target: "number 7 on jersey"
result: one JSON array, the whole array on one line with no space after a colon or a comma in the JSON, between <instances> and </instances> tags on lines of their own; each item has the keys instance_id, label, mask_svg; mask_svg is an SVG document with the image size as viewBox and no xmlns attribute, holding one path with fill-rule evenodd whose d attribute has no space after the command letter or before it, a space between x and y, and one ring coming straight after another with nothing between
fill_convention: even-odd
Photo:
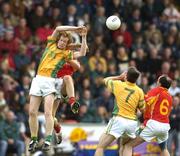
<instances>
[{"instance_id":1,"label":"number 7 on jersey","mask_svg":"<svg viewBox=\"0 0 180 156\"><path fill-rule=\"evenodd\" d=\"M127 104L130 97L135 91L135 90L127 88L124 89L129 92L129 93L126 98L126 99Z\"/></svg>"}]
</instances>

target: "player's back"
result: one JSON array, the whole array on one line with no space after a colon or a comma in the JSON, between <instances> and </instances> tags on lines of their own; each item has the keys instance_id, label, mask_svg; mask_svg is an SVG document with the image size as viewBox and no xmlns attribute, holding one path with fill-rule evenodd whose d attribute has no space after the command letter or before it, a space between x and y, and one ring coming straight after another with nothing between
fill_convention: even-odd
<instances>
[{"instance_id":1,"label":"player's back","mask_svg":"<svg viewBox=\"0 0 180 156\"><path fill-rule=\"evenodd\" d=\"M169 94L167 89L162 87L156 87L148 92L146 99L147 104L146 111L149 115L145 115L147 116L147 120L149 118L157 121L165 123L169 123L169 115L171 110L172 104L172 98L170 94Z\"/></svg>"},{"instance_id":2,"label":"player's back","mask_svg":"<svg viewBox=\"0 0 180 156\"><path fill-rule=\"evenodd\" d=\"M115 96L115 104L113 112L113 115L116 115L131 119L136 120L137 118L136 113L138 108L143 108L145 103L144 99L144 95L142 89L139 88L135 83L131 83L127 81L123 82L119 81L112 81L113 92Z\"/></svg>"}]
</instances>

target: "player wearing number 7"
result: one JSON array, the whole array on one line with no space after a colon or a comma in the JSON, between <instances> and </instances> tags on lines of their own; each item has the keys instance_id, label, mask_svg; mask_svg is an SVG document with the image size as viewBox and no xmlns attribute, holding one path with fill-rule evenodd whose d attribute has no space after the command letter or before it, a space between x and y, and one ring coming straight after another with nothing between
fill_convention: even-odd
<instances>
[{"instance_id":1,"label":"player wearing number 7","mask_svg":"<svg viewBox=\"0 0 180 156\"><path fill-rule=\"evenodd\" d=\"M136 82L140 74L140 72L134 67L129 67L127 73L124 73L119 76L108 77L104 79L105 84L109 90L113 93L115 97L114 108L113 113L112 111L113 116L111 120L109 122L105 131L100 138L98 146L95 153L95 156L103 156L103 152L106 147L112 143L112 141L121 137L127 136L129 138L136 138L135 131L138 125L137 116L136 114L138 109L141 111L143 111L145 105L144 94L142 90L136 84Z\"/></svg>"},{"instance_id":2,"label":"player wearing number 7","mask_svg":"<svg viewBox=\"0 0 180 156\"><path fill-rule=\"evenodd\" d=\"M123 156L132 156L132 148L144 142L144 141L149 142L153 140L155 138L160 145L161 143L165 144L165 142L168 138L168 132L170 128L169 121L169 115L171 110L172 104L172 98L170 94L169 95L168 90L171 85L171 79L167 76L163 75L158 78L157 85L159 85L155 88L150 90L145 97L146 103L146 105L144 115L144 127L137 138L133 140L132 140L125 145L123 153ZM166 148L163 144L162 155L165 156L170 156L168 151L167 150L167 146Z\"/></svg>"}]
</instances>

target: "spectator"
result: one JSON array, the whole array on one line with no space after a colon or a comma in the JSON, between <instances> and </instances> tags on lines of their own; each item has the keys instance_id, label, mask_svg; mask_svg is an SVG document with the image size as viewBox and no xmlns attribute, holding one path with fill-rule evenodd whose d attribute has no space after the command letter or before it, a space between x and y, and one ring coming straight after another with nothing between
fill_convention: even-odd
<instances>
[{"instance_id":1,"label":"spectator","mask_svg":"<svg viewBox=\"0 0 180 156\"><path fill-rule=\"evenodd\" d=\"M90 47L90 49L93 53L97 50L99 50L104 51L106 47L106 46L103 42L103 36L104 38L103 34L97 34L94 39L94 43L93 41L91 48L92 46L92 50Z\"/></svg>"},{"instance_id":2,"label":"spectator","mask_svg":"<svg viewBox=\"0 0 180 156\"><path fill-rule=\"evenodd\" d=\"M123 5L121 0L111 0L113 1L109 1L109 3L107 5L106 12L107 16L110 16L116 14L114 13L118 14L123 18L125 18L126 14L125 16L125 9Z\"/></svg>"},{"instance_id":3,"label":"spectator","mask_svg":"<svg viewBox=\"0 0 180 156\"><path fill-rule=\"evenodd\" d=\"M106 71L106 76L104 77L112 76L116 76L118 74L116 66L116 63L110 63L108 66L107 73Z\"/></svg>"},{"instance_id":4,"label":"spectator","mask_svg":"<svg viewBox=\"0 0 180 156\"><path fill-rule=\"evenodd\" d=\"M163 12L166 17L166 20L170 23L176 23L180 21L180 14L176 7L175 7L173 3L170 3L168 7L166 8L165 8L164 12Z\"/></svg>"},{"instance_id":5,"label":"spectator","mask_svg":"<svg viewBox=\"0 0 180 156\"><path fill-rule=\"evenodd\" d=\"M135 37L133 41L133 43L131 47L132 51L135 51L140 48L141 50L141 48L144 49L145 49L145 45L143 41L143 36L141 35L139 35Z\"/></svg>"},{"instance_id":6,"label":"spectator","mask_svg":"<svg viewBox=\"0 0 180 156\"><path fill-rule=\"evenodd\" d=\"M113 35L113 39L116 40L116 38L120 35L122 35L124 40L124 46L125 44L126 48L130 48L132 43L132 38L131 34L127 29L127 24L126 23L122 23L120 28L117 30L112 32L114 33L111 35Z\"/></svg>"},{"instance_id":7,"label":"spectator","mask_svg":"<svg viewBox=\"0 0 180 156\"><path fill-rule=\"evenodd\" d=\"M132 36L132 38L136 38L137 36L142 35L142 22L140 21L136 21L133 23L133 27L131 32Z\"/></svg>"},{"instance_id":8,"label":"spectator","mask_svg":"<svg viewBox=\"0 0 180 156\"><path fill-rule=\"evenodd\" d=\"M170 124L171 128L169 134L168 144L168 148L171 154L173 154L175 156L179 156L180 148L180 100L178 96L174 96L173 99L173 108L170 115ZM175 147L175 151L173 153L172 146L174 142Z\"/></svg>"},{"instance_id":9,"label":"spectator","mask_svg":"<svg viewBox=\"0 0 180 156\"><path fill-rule=\"evenodd\" d=\"M142 19L145 21L143 22L153 21L157 16L157 9L155 4L155 0L146 0L144 5L142 6L141 11Z\"/></svg>"},{"instance_id":10,"label":"spectator","mask_svg":"<svg viewBox=\"0 0 180 156\"><path fill-rule=\"evenodd\" d=\"M15 38L14 40L13 31L6 31L2 40L0 40L0 51L4 50L4 49L8 50L10 55L14 56L17 52L19 44L17 40Z\"/></svg>"},{"instance_id":11,"label":"spectator","mask_svg":"<svg viewBox=\"0 0 180 156\"><path fill-rule=\"evenodd\" d=\"M23 1L11 0L10 3L12 14L20 18L24 17L25 13L25 6Z\"/></svg>"},{"instance_id":12,"label":"spectator","mask_svg":"<svg viewBox=\"0 0 180 156\"><path fill-rule=\"evenodd\" d=\"M107 67L109 64L116 63L116 61L114 57L114 55L112 49L107 49L105 55L106 63L107 61Z\"/></svg>"},{"instance_id":13,"label":"spectator","mask_svg":"<svg viewBox=\"0 0 180 156\"><path fill-rule=\"evenodd\" d=\"M121 46L123 47L119 47L117 50L117 63L118 71L119 73L123 72L127 70L128 66L129 57L125 48L126 47Z\"/></svg>"},{"instance_id":14,"label":"spectator","mask_svg":"<svg viewBox=\"0 0 180 156\"><path fill-rule=\"evenodd\" d=\"M57 6L53 8L52 7L52 12L49 18L49 23L50 23L52 27L55 27L57 22L60 22L61 24L62 20L62 16L61 11Z\"/></svg>"},{"instance_id":15,"label":"spectator","mask_svg":"<svg viewBox=\"0 0 180 156\"><path fill-rule=\"evenodd\" d=\"M180 57L179 50L177 47L175 37L170 34L171 35L167 36L164 47L170 47L172 51L172 54L173 58L179 58Z\"/></svg>"},{"instance_id":16,"label":"spectator","mask_svg":"<svg viewBox=\"0 0 180 156\"><path fill-rule=\"evenodd\" d=\"M97 49L94 56L90 57L89 62L90 70L93 71L97 68L97 64L101 64L103 72L104 74L107 70L107 64L105 59L103 59L105 58L101 56L101 53L99 49Z\"/></svg>"},{"instance_id":17,"label":"spectator","mask_svg":"<svg viewBox=\"0 0 180 156\"><path fill-rule=\"evenodd\" d=\"M91 122L89 123L93 122L93 114L92 116L89 112L89 109L87 105L86 104L82 104L80 107L78 117L78 121L81 122L87 122L85 123Z\"/></svg>"},{"instance_id":18,"label":"spectator","mask_svg":"<svg viewBox=\"0 0 180 156\"><path fill-rule=\"evenodd\" d=\"M105 107L104 106L100 106L98 107L97 107L96 111L96 115L94 117L94 122L97 123L107 123L109 119L108 118L108 113Z\"/></svg>"},{"instance_id":19,"label":"spectator","mask_svg":"<svg viewBox=\"0 0 180 156\"><path fill-rule=\"evenodd\" d=\"M50 26L50 23L46 22L45 22L42 27L37 28L36 32L36 36L38 37L41 42L45 42L46 41L48 36L52 34L53 30Z\"/></svg>"},{"instance_id":20,"label":"spectator","mask_svg":"<svg viewBox=\"0 0 180 156\"><path fill-rule=\"evenodd\" d=\"M103 6L99 6L96 10L96 14L94 18L96 18L94 20L94 24L92 25L94 25L93 29L95 34L102 34L103 33L106 20L105 13L105 8Z\"/></svg>"},{"instance_id":21,"label":"spectator","mask_svg":"<svg viewBox=\"0 0 180 156\"><path fill-rule=\"evenodd\" d=\"M37 29L38 28L42 26L45 22L46 21L46 17L44 17L44 8L43 7L39 5L39 6L36 7L33 13L31 13L31 14L28 21L29 23L29 25L32 31L35 32Z\"/></svg>"},{"instance_id":22,"label":"spectator","mask_svg":"<svg viewBox=\"0 0 180 156\"><path fill-rule=\"evenodd\" d=\"M160 72L161 60L159 56L158 57L158 52L156 48L152 48L151 50L150 48L150 54L148 55L151 55L147 57L150 59L147 59L147 70L150 74L152 79L155 80L155 75L159 70Z\"/></svg>"},{"instance_id":23,"label":"spectator","mask_svg":"<svg viewBox=\"0 0 180 156\"><path fill-rule=\"evenodd\" d=\"M148 41L147 39L147 45L148 49L155 48L159 51L161 50L162 46L162 37L160 33L155 33L155 31L152 35L152 37L151 35Z\"/></svg>"},{"instance_id":24,"label":"spectator","mask_svg":"<svg viewBox=\"0 0 180 156\"><path fill-rule=\"evenodd\" d=\"M97 99L95 102L96 106L97 107L101 106L105 107L106 111L110 112L108 113L112 112L114 105L114 99L110 91L106 88L104 88L104 89L101 96L98 98Z\"/></svg>"},{"instance_id":25,"label":"spectator","mask_svg":"<svg viewBox=\"0 0 180 156\"><path fill-rule=\"evenodd\" d=\"M161 71L159 71L157 75L162 75L163 74L167 75L171 78L173 79L174 77L174 75L172 71L171 70L171 64L168 62L163 62L161 66Z\"/></svg>"},{"instance_id":26,"label":"spectator","mask_svg":"<svg viewBox=\"0 0 180 156\"><path fill-rule=\"evenodd\" d=\"M11 146L13 146L17 151L17 155L20 156L24 153L25 149L24 141L23 143L20 139L20 127L19 123L15 121L15 116L13 112L12 111L8 111L6 114L6 120L3 122L1 122L0 131L0 148L1 154L2 156L6 156L7 149Z\"/></svg>"},{"instance_id":27,"label":"spectator","mask_svg":"<svg viewBox=\"0 0 180 156\"><path fill-rule=\"evenodd\" d=\"M25 18L21 18L19 21L19 23L17 27L15 27L15 37L16 37L26 43L29 39L30 41L31 35L32 35L30 30L28 26L27 27L27 22Z\"/></svg>"},{"instance_id":28,"label":"spectator","mask_svg":"<svg viewBox=\"0 0 180 156\"><path fill-rule=\"evenodd\" d=\"M1 19L8 18L9 18L13 26L17 25L17 18L13 15L11 11L11 7L9 3L8 2L4 2L1 6L0 21L1 21L3 20ZM0 22L1 23L3 22Z\"/></svg>"},{"instance_id":29,"label":"spectator","mask_svg":"<svg viewBox=\"0 0 180 156\"><path fill-rule=\"evenodd\" d=\"M144 75L144 76L141 77L141 82L139 86L141 87L139 88L142 88L144 92L145 93L146 93L150 90L149 85L148 77Z\"/></svg>"},{"instance_id":30,"label":"spectator","mask_svg":"<svg viewBox=\"0 0 180 156\"><path fill-rule=\"evenodd\" d=\"M5 32L8 31L14 32L14 29L11 22L9 18L5 18L4 17L3 22L4 23L0 24L0 38L3 38Z\"/></svg>"},{"instance_id":31,"label":"spectator","mask_svg":"<svg viewBox=\"0 0 180 156\"><path fill-rule=\"evenodd\" d=\"M177 81L175 79L172 83L171 87L169 89L170 94L173 96L174 96L180 93L180 87L177 86Z\"/></svg>"},{"instance_id":32,"label":"spectator","mask_svg":"<svg viewBox=\"0 0 180 156\"><path fill-rule=\"evenodd\" d=\"M92 109L93 105L93 101L94 102L91 98L92 96L90 90L86 89L83 91L83 94L81 98L80 103L84 104L88 106L88 109Z\"/></svg>"},{"instance_id":33,"label":"spectator","mask_svg":"<svg viewBox=\"0 0 180 156\"><path fill-rule=\"evenodd\" d=\"M147 70L147 66L145 62L146 62L146 58L144 50L142 48L138 48L133 54L134 59L136 64L137 69L142 72L146 72Z\"/></svg>"},{"instance_id":34,"label":"spectator","mask_svg":"<svg viewBox=\"0 0 180 156\"><path fill-rule=\"evenodd\" d=\"M3 49L1 52L0 59L1 62L3 63L3 62L7 64L10 69L10 70L14 70L15 69L15 65L14 60L12 55L10 55L9 51L7 49Z\"/></svg>"},{"instance_id":35,"label":"spectator","mask_svg":"<svg viewBox=\"0 0 180 156\"><path fill-rule=\"evenodd\" d=\"M20 71L27 65L30 63L30 59L27 55L27 47L23 44L22 43L19 47L19 51L17 55L14 57L14 61L16 66L16 70L17 69Z\"/></svg>"},{"instance_id":36,"label":"spectator","mask_svg":"<svg viewBox=\"0 0 180 156\"><path fill-rule=\"evenodd\" d=\"M67 16L66 14L65 18L63 22L65 25L69 25L72 26L77 25L77 18L76 14L77 10L75 6L75 5L72 4L68 6L67 9Z\"/></svg>"}]
</instances>

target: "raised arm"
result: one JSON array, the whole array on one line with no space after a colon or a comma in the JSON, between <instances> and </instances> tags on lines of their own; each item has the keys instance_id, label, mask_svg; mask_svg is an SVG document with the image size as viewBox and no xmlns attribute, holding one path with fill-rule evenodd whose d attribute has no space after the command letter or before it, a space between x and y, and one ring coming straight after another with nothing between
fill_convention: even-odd
<instances>
[{"instance_id":1,"label":"raised arm","mask_svg":"<svg viewBox=\"0 0 180 156\"><path fill-rule=\"evenodd\" d=\"M76 60L71 60L67 62L72 66L75 71L80 69L80 63Z\"/></svg>"},{"instance_id":2,"label":"raised arm","mask_svg":"<svg viewBox=\"0 0 180 156\"><path fill-rule=\"evenodd\" d=\"M74 55L73 55L75 59L80 58L78 57L85 56L86 55L87 47L87 29L85 28L84 27L80 35L82 36L82 41L80 51L76 52L74 52Z\"/></svg>"},{"instance_id":3,"label":"raised arm","mask_svg":"<svg viewBox=\"0 0 180 156\"><path fill-rule=\"evenodd\" d=\"M51 36L53 37L57 37L58 33L64 31L76 31L80 30L85 26L78 26L80 27L74 26L57 26L53 32Z\"/></svg>"},{"instance_id":4,"label":"raised arm","mask_svg":"<svg viewBox=\"0 0 180 156\"><path fill-rule=\"evenodd\" d=\"M117 76L113 76L105 78L104 77L104 81L105 85L109 80L119 80L123 81L127 78L126 77L127 72L123 72L121 75Z\"/></svg>"}]
</instances>

